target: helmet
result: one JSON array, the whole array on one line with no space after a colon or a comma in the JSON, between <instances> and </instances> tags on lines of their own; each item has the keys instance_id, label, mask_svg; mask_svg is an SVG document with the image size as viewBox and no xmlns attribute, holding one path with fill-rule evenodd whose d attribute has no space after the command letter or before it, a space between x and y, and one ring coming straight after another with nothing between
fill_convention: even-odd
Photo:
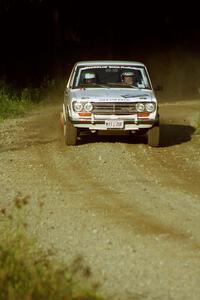
<instances>
[{"instance_id":1,"label":"helmet","mask_svg":"<svg viewBox=\"0 0 200 300\"><path fill-rule=\"evenodd\" d=\"M134 76L134 73L130 71L126 71L128 72L123 72L122 74L123 78L125 76L129 77Z\"/></svg>"},{"instance_id":2,"label":"helmet","mask_svg":"<svg viewBox=\"0 0 200 300\"><path fill-rule=\"evenodd\" d=\"M123 83L126 77L128 81L129 80L131 80L128 78L133 78L135 76L134 72L128 71L126 71L122 73L121 76L121 80Z\"/></svg>"},{"instance_id":3,"label":"helmet","mask_svg":"<svg viewBox=\"0 0 200 300\"><path fill-rule=\"evenodd\" d=\"M93 73L85 73L84 75L84 79L87 79L85 80L90 79L95 79L95 74Z\"/></svg>"}]
</instances>

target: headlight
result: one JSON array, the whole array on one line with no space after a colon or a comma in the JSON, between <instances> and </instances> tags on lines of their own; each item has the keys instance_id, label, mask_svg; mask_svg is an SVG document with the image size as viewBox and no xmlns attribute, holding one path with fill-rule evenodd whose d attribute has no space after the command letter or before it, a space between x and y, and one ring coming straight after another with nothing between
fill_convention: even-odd
<instances>
[{"instance_id":1,"label":"headlight","mask_svg":"<svg viewBox=\"0 0 200 300\"><path fill-rule=\"evenodd\" d=\"M76 112L81 112L83 109L83 104L80 102L75 102L73 103L73 107L75 111Z\"/></svg>"},{"instance_id":2,"label":"headlight","mask_svg":"<svg viewBox=\"0 0 200 300\"><path fill-rule=\"evenodd\" d=\"M137 112L143 112L145 109L145 107L143 103L138 103L137 102L136 107Z\"/></svg>"},{"instance_id":3,"label":"headlight","mask_svg":"<svg viewBox=\"0 0 200 300\"><path fill-rule=\"evenodd\" d=\"M148 112L152 112L155 110L155 106L154 103L146 103L145 105L147 113Z\"/></svg>"},{"instance_id":4,"label":"headlight","mask_svg":"<svg viewBox=\"0 0 200 300\"><path fill-rule=\"evenodd\" d=\"M89 102L84 105L84 110L87 112L91 112L93 110L93 106L92 103Z\"/></svg>"}]
</instances>

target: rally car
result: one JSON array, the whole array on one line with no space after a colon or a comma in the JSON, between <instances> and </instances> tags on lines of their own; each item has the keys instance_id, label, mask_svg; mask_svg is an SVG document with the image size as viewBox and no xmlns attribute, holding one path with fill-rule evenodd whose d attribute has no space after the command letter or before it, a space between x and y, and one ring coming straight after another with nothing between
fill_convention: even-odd
<instances>
[{"instance_id":1,"label":"rally car","mask_svg":"<svg viewBox=\"0 0 200 300\"><path fill-rule=\"evenodd\" d=\"M76 145L78 136L79 138L83 132L96 133L110 131L114 134L120 131L131 133L133 137L139 134L147 136L147 143L154 147L159 146L159 138L160 134L159 125L159 121L158 104L146 66L142 62L130 61L99 60L97 61L81 61L76 63L71 71L64 93L64 100L60 116L66 145Z\"/></svg>"}]
</instances>

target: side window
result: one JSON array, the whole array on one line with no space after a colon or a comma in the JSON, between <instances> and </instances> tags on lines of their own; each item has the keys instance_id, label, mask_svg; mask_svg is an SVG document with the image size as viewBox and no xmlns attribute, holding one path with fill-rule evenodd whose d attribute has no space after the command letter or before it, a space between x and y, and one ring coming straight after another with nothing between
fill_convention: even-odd
<instances>
[{"instance_id":1,"label":"side window","mask_svg":"<svg viewBox=\"0 0 200 300\"><path fill-rule=\"evenodd\" d=\"M72 88L77 88L78 87L78 83L80 76L80 70L81 72L80 68L77 68L74 72L71 82Z\"/></svg>"},{"instance_id":2,"label":"side window","mask_svg":"<svg viewBox=\"0 0 200 300\"><path fill-rule=\"evenodd\" d=\"M150 88L150 86L147 75L144 69L141 69L142 83L143 83L145 88Z\"/></svg>"}]
</instances>

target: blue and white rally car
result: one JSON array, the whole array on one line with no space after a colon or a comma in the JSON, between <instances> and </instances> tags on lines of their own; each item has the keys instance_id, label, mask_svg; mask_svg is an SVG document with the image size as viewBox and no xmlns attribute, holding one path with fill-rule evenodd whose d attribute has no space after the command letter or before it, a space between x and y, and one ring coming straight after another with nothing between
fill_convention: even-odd
<instances>
[{"instance_id":1,"label":"blue and white rally car","mask_svg":"<svg viewBox=\"0 0 200 300\"><path fill-rule=\"evenodd\" d=\"M78 137L85 131L100 133L102 131L110 131L114 134L120 131L124 131L128 133L147 135L147 140L149 145L154 147L159 146L159 135L160 137L158 106L157 101L150 79L146 66L142 63L133 61L127 61L99 60L97 61L81 61L76 63L72 70L64 92L64 99L63 108L61 114L61 123L63 128L66 145L75 145Z\"/></svg>"}]
</instances>

